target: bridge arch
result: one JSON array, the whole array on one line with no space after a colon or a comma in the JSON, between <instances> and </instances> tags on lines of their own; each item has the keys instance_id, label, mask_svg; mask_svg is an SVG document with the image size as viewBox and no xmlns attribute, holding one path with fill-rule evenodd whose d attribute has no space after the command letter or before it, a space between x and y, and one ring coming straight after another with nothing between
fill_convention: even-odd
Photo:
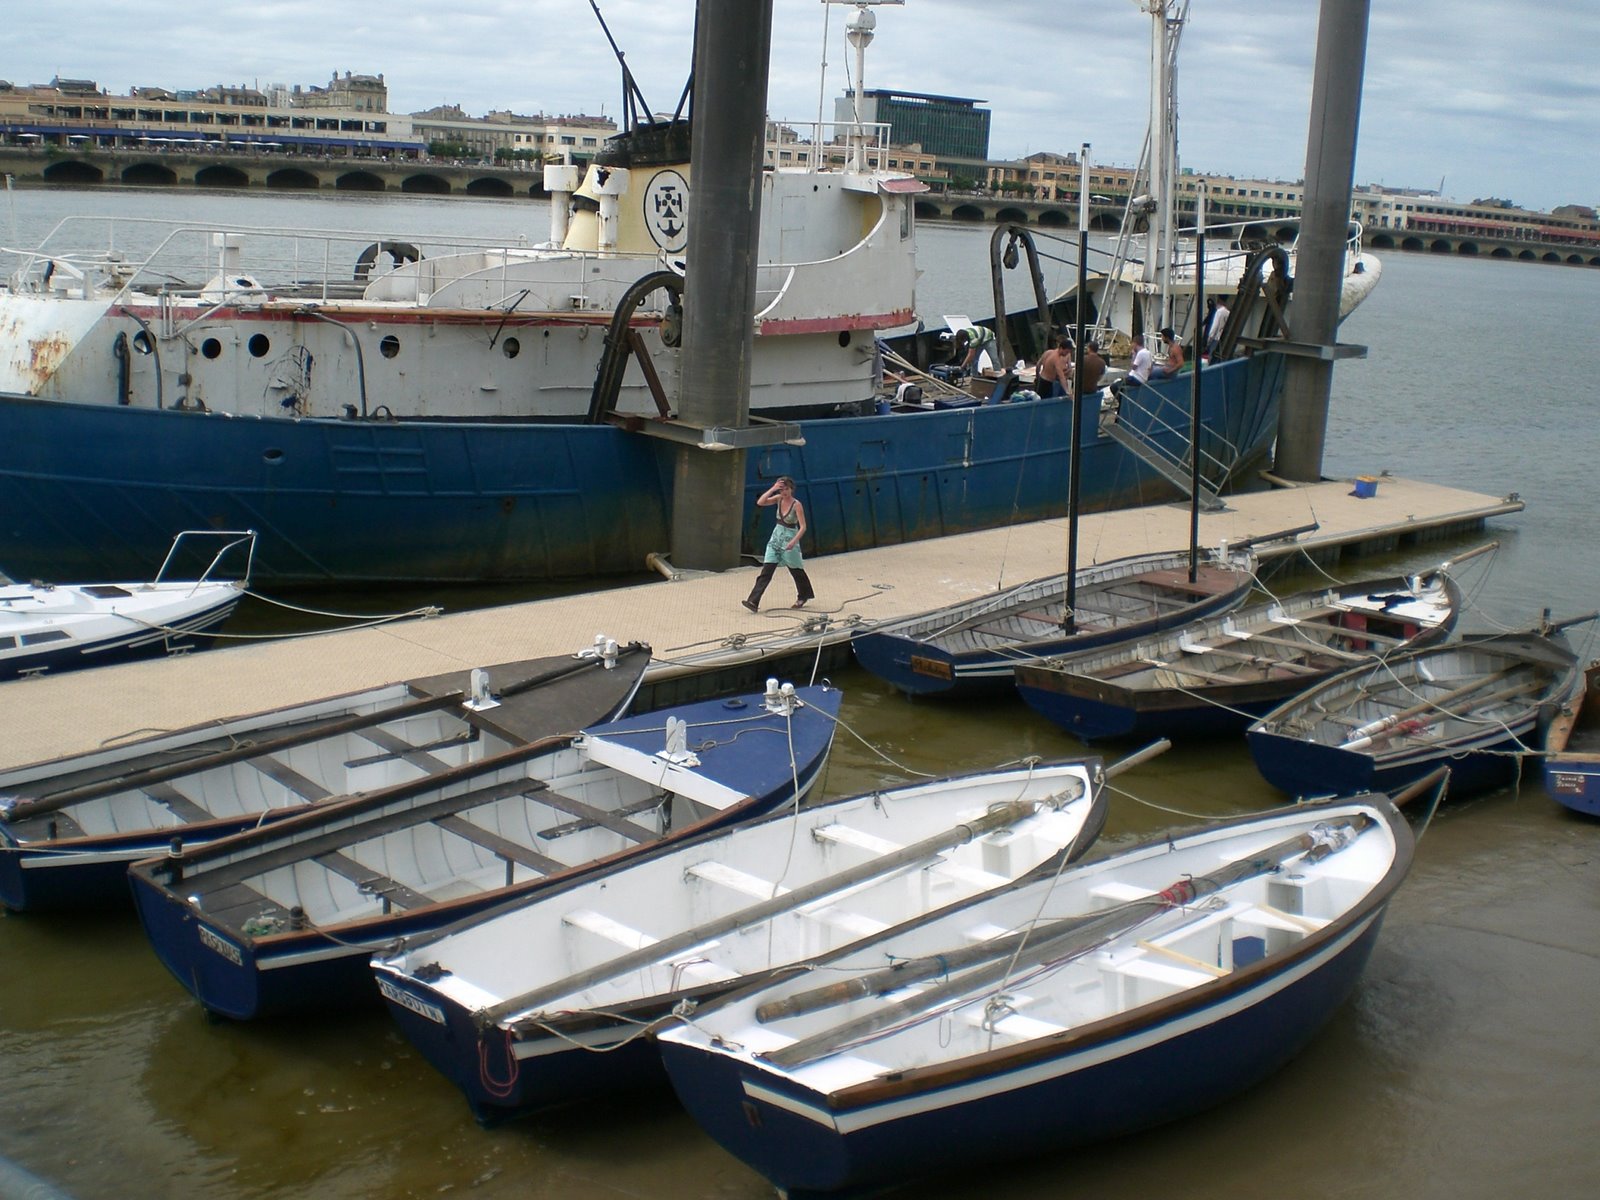
<instances>
[{"instance_id":1,"label":"bridge arch","mask_svg":"<svg viewBox=\"0 0 1600 1200\"><path fill-rule=\"evenodd\" d=\"M492 177L480 177L471 180L467 183L464 190L467 195L485 197L506 198L514 196L516 192L511 183L503 179Z\"/></svg>"},{"instance_id":2,"label":"bridge arch","mask_svg":"<svg viewBox=\"0 0 1600 1200\"><path fill-rule=\"evenodd\" d=\"M235 167L217 164L204 167L195 173L195 185L199 187L241 188L249 185L249 177L246 172Z\"/></svg>"},{"instance_id":3,"label":"bridge arch","mask_svg":"<svg viewBox=\"0 0 1600 1200\"><path fill-rule=\"evenodd\" d=\"M1380 232L1372 235L1369 241L1369 245L1375 249L1391 249L1395 247L1394 239L1388 233Z\"/></svg>"},{"instance_id":4,"label":"bridge arch","mask_svg":"<svg viewBox=\"0 0 1600 1200\"><path fill-rule=\"evenodd\" d=\"M1426 248L1424 243L1420 238L1414 237L1406 237L1401 243L1401 249L1409 251L1421 251Z\"/></svg>"},{"instance_id":5,"label":"bridge arch","mask_svg":"<svg viewBox=\"0 0 1600 1200\"><path fill-rule=\"evenodd\" d=\"M1512 256L1510 249L1504 246L1497 246L1491 251L1490 256L1497 259L1510 259Z\"/></svg>"},{"instance_id":6,"label":"bridge arch","mask_svg":"<svg viewBox=\"0 0 1600 1200\"><path fill-rule=\"evenodd\" d=\"M925 219L940 219L944 215L942 209L937 205L924 200L918 200L914 206L915 217L920 220Z\"/></svg>"},{"instance_id":7,"label":"bridge arch","mask_svg":"<svg viewBox=\"0 0 1600 1200\"><path fill-rule=\"evenodd\" d=\"M1438 254L1449 254L1453 250L1449 240L1440 238L1433 241L1427 247L1430 252Z\"/></svg>"},{"instance_id":8,"label":"bridge arch","mask_svg":"<svg viewBox=\"0 0 1600 1200\"><path fill-rule=\"evenodd\" d=\"M1519 261L1536 261L1538 256L1531 250L1525 249L1516 254Z\"/></svg>"},{"instance_id":9,"label":"bridge arch","mask_svg":"<svg viewBox=\"0 0 1600 1200\"><path fill-rule=\"evenodd\" d=\"M958 204L949 214L950 219L959 221L982 222L988 220L987 215L981 207L968 204Z\"/></svg>"},{"instance_id":10,"label":"bridge arch","mask_svg":"<svg viewBox=\"0 0 1600 1200\"><path fill-rule=\"evenodd\" d=\"M386 188L384 180L377 175L368 171L356 170L339 175L335 181L335 189L343 191L372 192L383 192Z\"/></svg>"},{"instance_id":11,"label":"bridge arch","mask_svg":"<svg viewBox=\"0 0 1600 1200\"><path fill-rule=\"evenodd\" d=\"M1015 224L1024 225L1030 222L1027 213L1020 209L1012 207L1006 207L998 210L994 218L996 224Z\"/></svg>"},{"instance_id":12,"label":"bridge arch","mask_svg":"<svg viewBox=\"0 0 1600 1200\"><path fill-rule=\"evenodd\" d=\"M99 183L104 180L104 172L91 164L75 160L68 160L47 166L42 173L46 182L74 184Z\"/></svg>"},{"instance_id":13,"label":"bridge arch","mask_svg":"<svg viewBox=\"0 0 1600 1200\"><path fill-rule=\"evenodd\" d=\"M1457 253L1464 256L1477 256L1480 252L1480 248L1476 243L1469 241L1461 241L1457 247Z\"/></svg>"},{"instance_id":14,"label":"bridge arch","mask_svg":"<svg viewBox=\"0 0 1600 1200\"><path fill-rule=\"evenodd\" d=\"M175 172L162 164L150 162L132 164L122 172L121 179L122 183L137 185L170 186L176 184L177 176Z\"/></svg>"},{"instance_id":15,"label":"bridge arch","mask_svg":"<svg viewBox=\"0 0 1600 1200\"><path fill-rule=\"evenodd\" d=\"M450 183L439 176L428 174L419 174L406 177L401 182L400 189L403 193L440 195L449 194L452 190Z\"/></svg>"},{"instance_id":16,"label":"bridge arch","mask_svg":"<svg viewBox=\"0 0 1600 1200\"><path fill-rule=\"evenodd\" d=\"M274 171L267 175L265 182L269 188L294 189L315 189L320 185L317 177L309 171L295 167L290 167Z\"/></svg>"},{"instance_id":17,"label":"bridge arch","mask_svg":"<svg viewBox=\"0 0 1600 1200\"><path fill-rule=\"evenodd\" d=\"M1556 251L1548 251L1542 255L1540 261L1559 264L1563 261L1561 257Z\"/></svg>"}]
</instances>

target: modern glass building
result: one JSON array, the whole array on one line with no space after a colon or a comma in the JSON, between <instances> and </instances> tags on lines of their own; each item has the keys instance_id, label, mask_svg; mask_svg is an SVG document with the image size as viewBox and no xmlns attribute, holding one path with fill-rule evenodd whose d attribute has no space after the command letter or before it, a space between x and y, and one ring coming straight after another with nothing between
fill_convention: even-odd
<instances>
[{"instance_id":1,"label":"modern glass building","mask_svg":"<svg viewBox=\"0 0 1600 1200\"><path fill-rule=\"evenodd\" d=\"M976 107L984 101L957 97L870 89L864 94L861 120L866 123L882 123L890 126L889 141L896 146L921 145L925 152L935 155L987 160L991 114L989 110ZM836 100L836 121L848 122L853 116L853 94Z\"/></svg>"}]
</instances>

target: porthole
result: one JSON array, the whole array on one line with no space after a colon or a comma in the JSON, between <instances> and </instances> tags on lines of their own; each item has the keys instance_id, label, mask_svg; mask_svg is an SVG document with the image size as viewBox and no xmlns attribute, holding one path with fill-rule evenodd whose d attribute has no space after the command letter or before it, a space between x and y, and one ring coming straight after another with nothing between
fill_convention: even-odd
<instances>
[{"instance_id":1,"label":"porthole","mask_svg":"<svg viewBox=\"0 0 1600 1200\"><path fill-rule=\"evenodd\" d=\"M514 359L520 352L520 343L518 339L514 337L508 337L503 340L502 345L502 350L505 356L509 359Z\"/></svg>"},{"instance_id":2,"label":"porthole","mask_svg":"<svg viewBox=\"0 0 1600 1200\"><path fill-rule=\"evenodd\" d=\"M222 351L221 342L215 338L207 338L202 341L200 349L203 356L210 361L219 357Z\"/></svg>"},{"instance_id":3,"label":"porthole","mask_svg":"<svg viewBox=\"0 0 1600 1200\"><path fill-rule=\"evenodd\" d=\"M838 335L838 343L841 348L847 348L851 342L851 335L849 331L841 331Z\"/></svg>"},{"instance_id":4,"label":"porthole","mask_svg":"<svg viewBox=\"0 0 1600 1200\"><path fill-rule=\"evenodd\" d=\"M141 330L133 336L132 343L134 350L138 353L149 356L153 351L153 343L149 334Z\"/></svg>"},{"instance_id":5,"label":"porthole","mask_svg":"<svg viewBox=\"0 0 1600 1200\"><path fill-rule=\"evenodd\" d=\"M399 339L393 335L387 335L379 342L379 349L383 357L392 359L398 355L400 347Z\"/></svg>"},{"instance_id":6,"label":"porthole","mask_svg":"<svg viewBox=\"0 0 1600 1200\"><path fill-rule=\"evenodd\" d=\"M284 459L284 453L281 449L275 448L269 448L263 452L263 461L270 465L277 465Z\"/></svg>"},{"instance_id":7,"label":"porthole","mask_svg":"<svg viewBox=\"0 0 1600 1200\"><path fill-rule=\"evenodd\" d=\"M270 340L266 335L257 333L249 338L247 345L248 352L251 356L257 358L264 357L269 352L271 344Z\"/></svg>"}]
</instances>

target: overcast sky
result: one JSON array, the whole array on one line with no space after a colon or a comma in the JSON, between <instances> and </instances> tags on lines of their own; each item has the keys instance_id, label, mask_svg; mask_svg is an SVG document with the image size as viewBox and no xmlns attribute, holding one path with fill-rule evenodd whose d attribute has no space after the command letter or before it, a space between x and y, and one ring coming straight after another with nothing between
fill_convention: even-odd
<instances>
[{"instance_id":1,"label":"overcast sky","mask_svg":"<svg viewBox=\"0 0 1600 1200\"><path fill-rule=\"evenodd\" d=\"M116 93L142 83L177 88L280 82L324 86L335 71L385 75L393 111L408 112L453 102L475 116L490 110L621 115L619 74L587 0L0 0L0 78L23 84L85 77ZM1600 108L1600 0L1372 0L1356 182L1436 189L1460 201L1495 195L1539 210L1565 203L1600 204L1600 159L1595 124ZM1146 127L1149 21L1135 0L908 0L904 6L881 5L865 72L867 86L980 98L992 112L991 157L1016 157L1042 150L1069 152L1090 141L1096 161L1134 165ZM1184 166L1247 177L1294 179L1303 176L1318 0L1193 0L1179 66L1180 157ZM694 0L600 0L600 7L651 107L673 109L689 69ZM825 8L819 0L776 0L768 110L774 118L811 121L817 117ZM828 5L827 117L854 61L842 35L849 6Z\"/></svg>"}]
</instances>

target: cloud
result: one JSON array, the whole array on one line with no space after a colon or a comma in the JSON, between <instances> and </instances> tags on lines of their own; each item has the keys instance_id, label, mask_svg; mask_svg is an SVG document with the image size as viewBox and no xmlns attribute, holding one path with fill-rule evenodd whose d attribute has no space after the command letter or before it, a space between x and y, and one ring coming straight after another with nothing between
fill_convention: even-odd
<instances>
[{"instance_id":1,"label":"cloud","mask_svg":"<svg viewBox=\"0 0 1600 1200\"><path fill-rule=\"evenodd\" d=\"M621 74L586 0L253 0L218 0L198 10L190 0L59 0L46 4L2 0L7 29L0 78L41 83L56 75L93 79L115 92L140 83L181 87L270 82L325 84L334 72L384 73L395 111L414 111L451 101L468 110L622 115ZM1600 203L1600 182L1588 151L1600 89L1592 0L1380 0L1371 5L1357 166L1357 181L1435 187L1442 174L1457 198L1507 193L1522 204ZM910 0L876 8L877 34L867 53L866 85L984 99L993 113L991 154L1011 157L1093 143L1096 160L1132 166L1141 151L1146 121L1150 22L1137 0ZM1182 38L1178 80L1181 161L1195 169L1269 178L1298 178L1303 172L1318 20L1315 0L1194 0ZM775 0L768 111L784 120L815 120L827 21L825 117L855 68L842 31L850 8L807 0ZM695 0L600 0L601 11L651 107L675 108L690 71Z\"/></svg>"}]
</instances>

